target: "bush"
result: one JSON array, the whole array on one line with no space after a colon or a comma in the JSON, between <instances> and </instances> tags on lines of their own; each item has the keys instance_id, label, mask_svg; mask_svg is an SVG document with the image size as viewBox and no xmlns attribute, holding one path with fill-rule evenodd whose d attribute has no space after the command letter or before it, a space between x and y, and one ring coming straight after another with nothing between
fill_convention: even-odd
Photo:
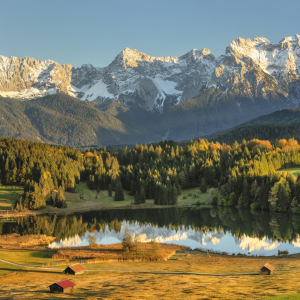
<instances>
[{"instance_id":1,"label":"bush","mask_svg":"<svg viewBox=\"0 0 300 300\"><path fill-rule=\"evenodd\" d=\"M183 199L187 199L187 196L183 196Z\"/></svg>"},{"instance_id":2,"label":"bush","mask_svg":"<svg viewBox=\"0 0 300 300\"><path fill-rule=\"evenodd\" d=\"M152 243L153 251L155 253L157 253L160 249L160 244L159 243L155 238Z\"/></svg>"},{"instance_id":3,"label":"bush","mask_svg":"<svg viewBox=\"0 0 300 300\"><path fill-rule=\"evenodd\" d=\"M133 250L134 246L132 238L129 232L128 227L126 227L122 243L122 249L124 252L128 252L132 250Z\"/></svg>"},{"instance_id":4,"label":"bush","mask_svg":"<svg viewBox=\"0 0 300 300\"><path fill-rule=\"evenodd\" d=\"M88 238L88 240L90 248L94 248L97 244L96 243L96 237L95 237L91 235L89 235Z\"/></svg>"}]
</instances>

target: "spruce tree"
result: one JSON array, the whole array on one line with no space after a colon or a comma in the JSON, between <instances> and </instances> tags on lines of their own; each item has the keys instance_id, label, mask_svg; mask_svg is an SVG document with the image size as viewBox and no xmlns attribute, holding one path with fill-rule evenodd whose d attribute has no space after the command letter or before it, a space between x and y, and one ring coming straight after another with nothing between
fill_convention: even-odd
<instances>
[{"instance_id":1,"label":"spruce tree","mask_svg":"<svg viewBox=\"0 0 300 300\"><path fill-rule=\"evenodd\" d=\"M58 194L57 192L55 202L55 207L60 208L66 208L67 206L66 200L64 194L62 187L61 186L58 190Z\"/></svg>"},{"instance_id":2,"label":"spruce tree","mask_svg":"<svg viewBox=\"0 0 300 300\"><path fill-rule=\"evenodd\" d=\"M146 201L146 199L145 192L143 184L140 189L140 192L139 197L140 203L145 203Z\"/></svg>"},{"instance_id":3,"label":"spruce tree","mask_svg":"<svg viewBox=\"0 0 300 300\"><path fill-rule=\"evenodd\" d=\"M122 250L126 252L131 251L134 245L133 244L132 238L129 232L128 227L126 227L122 242Z\"/></svg>"},{"instance_id":4,"label":"spruce tree","mask_svg":"<svg viewBox=\"0 0 300 300\"><path fill-rule=\"evenodd\" d=\"M111 184L109 184L108 187L108 196L111 197L112 197L112 191Z\"/></svg>"},{"instance_id":5,"label":"spruce tree","mask_svg":"<svg viewBox=\"0 0 300 300\"><path fill-rule=\"evenodd\" d=\"M206 193L207 189L207 184L205 178L206 177L202 177L200 187L200 189L202 193Z\"/></svg>"},{"instance_id":6,"label":"spruce tree","mask_svg":"<svg viewBox=\"0 0 300 300\"><path fill-rule=\"evenodd\" d=\"M140 204L140 198L137 191L136 192L134 200L135 198L134 203L135 204Z\"/></svg>"},{"instance_id":7,"label":"spruce tree","mask_svg":"<svg viewBox=\"0 0 300 300\"><path fill-rule=\"evenodd\" d=\"M124 199L124 195L121 183L119 181L116 186L115 193L115 201L123 201Z\"/></svg>"}]
</instances>

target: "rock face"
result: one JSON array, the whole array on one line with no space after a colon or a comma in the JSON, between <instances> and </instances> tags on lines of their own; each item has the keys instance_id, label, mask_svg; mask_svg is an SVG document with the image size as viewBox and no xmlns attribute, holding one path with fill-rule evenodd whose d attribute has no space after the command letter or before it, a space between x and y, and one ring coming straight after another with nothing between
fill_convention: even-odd
<instances>
[{"instance_id":1,"label":"rock face","mask_svg":"<svg viewBox=\"0 0 300 300\"><path fill-rule=\"evenodd\" d=\"M41 61L26 57L24 59L13 57L8 58L0 55L0 96L9 97L20 99L30 99L56 93L56 90L68 93L71 84L72 66L68 64L61 65L51 60Z\"/></svg>"},{"instance_id":2,"label":"rock face","mask_svg":"<svg viewBox=\"0 0 300 300\"><path fill-rule=\"evenodd\" d=\"M237 97L250 98L254 104L261 99L268 101L272 99L284 99L282 107L287 107L298 102L300 98L300 35L296 35L282 39L277 45L264 38L244 39L238 38L229 45L226 49L225 55L215 58L208 49L198 50L194 49L181 57L153 57L135 50L126 48L115 58L111 64L103 68L96 68L91 65L85 65L76 69L67 64L61 65L51 60L41 61L30 58L0 57L0 95L22 99L30 99L61 91L83 100L95 101L97 105L103 109L113 101L119 99L123 106L129 108L133 105L137 105L147 111L165 112L175 105L200 96L207 90L214 87L218 93L218 101L229 95L234 96L236 105L239 110L244 111Z\"/></svg>"}]
</instances>

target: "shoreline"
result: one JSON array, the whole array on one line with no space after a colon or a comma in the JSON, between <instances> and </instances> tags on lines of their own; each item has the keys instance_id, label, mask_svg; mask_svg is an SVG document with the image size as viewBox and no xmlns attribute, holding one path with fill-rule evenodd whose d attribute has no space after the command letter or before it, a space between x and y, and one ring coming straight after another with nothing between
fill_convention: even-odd
<instances>
[{"instance_id":1,"label":"shoreline","mask_svg":"<svg viewBox=\"0 0 300 300\"><path fill-rule=\"evenodd\" d=\"M15 212L11 213L8 209L6 213L0 213L0 218L6 218L26 216L45 215L68 215L79 212L85 212L101 210L122 209L158 209L162 208L185 207L189 207L207 205L212 205L210 204L194 204L172 205L160 205L138 204L121 205L117 206L109 205L104 205L100 203L90 203L89 207L83 207L80 204L78 207L54 209L55 210L42 210L30 211L30 210L23 212Z\"/></svg>"}]
</instances>

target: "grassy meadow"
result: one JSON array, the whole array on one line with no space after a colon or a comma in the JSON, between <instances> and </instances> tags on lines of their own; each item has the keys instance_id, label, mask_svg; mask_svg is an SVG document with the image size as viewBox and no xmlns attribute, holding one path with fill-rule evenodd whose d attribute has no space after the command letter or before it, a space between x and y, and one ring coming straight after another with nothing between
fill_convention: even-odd
<instances>
[{"instance_id":1,"label":"grassy meadow","mask_svg":"<svg viewBox=\"0 0 300 300\"><path fill-rule=\"evenodd\" d=\"M133 299L174 299L175 294L177 299L275 299L299 299L300 281L298 272L286 273L276 272L271 276L238 275L218 276L187 274L169 274L110 272L109 270L153 271L180 272L230 273L257 272L259 268L267 262L271 263L277 270L300 270L299 256L289 256L284 259L272 257L268 258L256 258L213 255L209 256L205 253L197 251L179 251L167 261L143 262L132 262L85 264L84 266L89 270L102 270L102 272L86 272L82 275L75 276L62 274L62 270L69 264L59 266L57 270L32 270L19 267L0 262L0 277L1 281L0 296L9 299L49 299L50 295L48 286L52 283L66 279L72 280L76 285L75 293L69 294L60 294L59 299L125 299L129 297ZM55 251L12 251L0 250L0 258L32 266L40 266L55 260L51 258Z\"/></svg>"},{"instance_id":2,"label":"grassy meadow","mask_svg":"<svg viewBox=\"0 0 300 300\"><path fill-rule=\"evenodd\" d=\"M90 190L85 183L82 182L76 185L76 193L71 193L65 192L65 196L67 201L68 207L75 207L85 202L92 202L100 204L103 206L121 206L134 204L134 197L129 195L127 191L124 190L124 201L114 201L114 192L112 193L112 197L108 197L108 190L102 190L97 194L97 190ZM192 188L181 191L183 192L178 197L178 205L195 204L203 204L210 201L212 197L210 196L209 192L203 193L197 188ZM147 199L145 204L137 205L137 207L141 206L154 206L154 199ZM83 193L84 199L80 200L79 193ZM197 199L192 196L197 193L199 196Z\"/></svg>"},{"instance_id":3,"label":"grassy meadow","mask_svg":"<svg viewBox=\"0 0 300 300\"><path fill-rule=\"evenodd\" d=\"M129 195L127 191L124 190L124 201L114 201L114 192L112 193L112 197L108 197L108 190L100 190L98 194L96 190L90 190L86 183L81 182L75 186L75 193L65 192L64 193L67 203L68 210L86 210L105 207L116 207L120 206L141 207L155 207L154 199L147 199L145 204L134 205L134 197ZM202 193L199 188L192 188L190 189L182 190L181 195L178 196L178 205L184 205L203 204L211 201L212 197L209 193L209 189L206 193ZM0 210L10 210L14 207L15 201L21 197L23 189L21 186L0 186ZM47 212L60 211L56 208L48 205L42 210L46 213ZM55 200L57 191L54 191L52 195ZM194 194L199 194L198 198L193 197ZM80 194L83 194L83 199L80 199Z\"/></svg>"},{"instance_id":4,"label":"grassy meadow","mask_svg":"<svg viewBox=\"0 0 300 300\"><path fill-rule=\"evenodd\" d=\"M286 172L286 173L290 173L297 178L300 171L300 168L287 168L289 169L278 170L277 173Z\"/></svg>"},{"instance_id":5,"label":"grassy meadow","mask_svg":"<svg viewBox=\"0 0 300 300\"><path fill-rule=\"evenodd\" d=\"M0 184L0 210L11 210L13 207L15 203L15 201L19 199L20 198L23 191L23 187L19 186L1 186Z\"/></svg>"}]
</instances>

